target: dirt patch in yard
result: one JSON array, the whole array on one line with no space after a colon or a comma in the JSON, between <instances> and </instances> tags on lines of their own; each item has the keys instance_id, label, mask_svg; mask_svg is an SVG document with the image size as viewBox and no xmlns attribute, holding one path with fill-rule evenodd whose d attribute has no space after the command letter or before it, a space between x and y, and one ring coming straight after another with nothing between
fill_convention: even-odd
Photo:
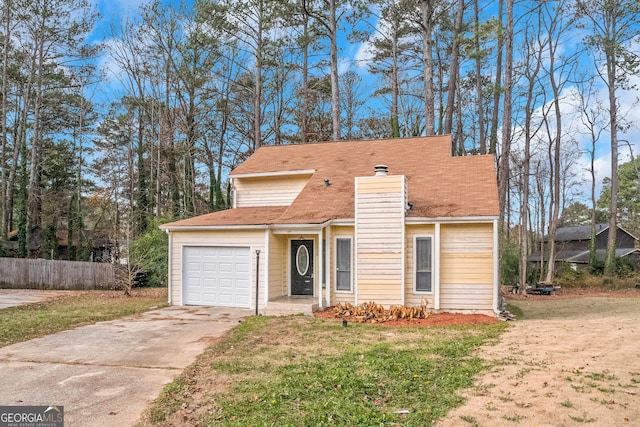
<instances>
[{"instance_id":1,"label":"dirt patch in yard","mask_svg":"<svg viewBox=\"0 0 640 427\"><path fill-rule=\"evenodd\" d=\"M640 338L640 291L634 289L617 291L582 290L565 290L549 296L509 295L507 301L524 311L525 320L514 321L496 344L482 347L478 354L493 366L488 372L476 379L474 387L463 391L466 403L438 422L438 426L480 426L513 425L555 426L596 425L640 425L640 360L638 353Z\"/></svg>"}]
</instances>

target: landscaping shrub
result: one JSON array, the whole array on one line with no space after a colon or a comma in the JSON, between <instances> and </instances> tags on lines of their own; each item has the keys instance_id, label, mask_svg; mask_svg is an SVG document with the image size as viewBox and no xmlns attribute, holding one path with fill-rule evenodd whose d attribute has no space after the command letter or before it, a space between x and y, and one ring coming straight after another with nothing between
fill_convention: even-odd
<instances>
[{"instance_id":1,"label":"landscaping shrub","mask_svg":"<svg viewBox=\"0 0 640 427\"><path fill-rule=\"evenodd\" d=\"M146 233L134 240L131 244L129 262L136 266L139 271L136 271L136 277L144 277L144 281L137 282L138 286L143 282L146 286L155 287L162 287L167 285L168 259L168 238L165 232L159 229L160 224L168 222L168 220L159 218L152 221Z\"/></svg>"}]
</instances>

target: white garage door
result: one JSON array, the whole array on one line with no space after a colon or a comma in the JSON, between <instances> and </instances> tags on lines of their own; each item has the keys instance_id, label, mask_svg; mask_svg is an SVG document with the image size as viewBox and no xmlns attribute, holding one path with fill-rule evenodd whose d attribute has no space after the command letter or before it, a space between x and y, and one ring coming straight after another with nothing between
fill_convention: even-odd
<instances>
[{"instance_id":1,"label":"white garage door","mask_svg":"<svg viewBox=\"0 0 640 427\"><path fill-rule=\"evenodd\" d=\"M226 247L222 246L206 247L187 246L183 248L183 304L188 305L201 305L250 308L250 247Z\"/></svg>"}]
</instances>

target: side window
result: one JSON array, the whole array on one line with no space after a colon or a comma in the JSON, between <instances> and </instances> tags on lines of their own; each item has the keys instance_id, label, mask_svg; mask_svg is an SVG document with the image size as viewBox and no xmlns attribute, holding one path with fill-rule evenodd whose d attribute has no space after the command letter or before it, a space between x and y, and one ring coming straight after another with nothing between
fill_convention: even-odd
<instances>
[{"instance_id":1,"label":"side window","mask_svg":"<svg viewBox=\"0 0 640 427\"><path fill-rule=\"evenodd\" d=\"M417 237L415 241L415 258L414 262L415 268L415 290L419 292L432 292L432 237Z\"/></svg>"},{"instance_id":2,"label":"side window","mask_svg":"<svg viewBox=\"0 0 640 427\"><path fill-rule=\"evenodd\" d=\"M336 290L347 291L351 291L351 238L336 238Z\"/></svg>"}]
</instances>

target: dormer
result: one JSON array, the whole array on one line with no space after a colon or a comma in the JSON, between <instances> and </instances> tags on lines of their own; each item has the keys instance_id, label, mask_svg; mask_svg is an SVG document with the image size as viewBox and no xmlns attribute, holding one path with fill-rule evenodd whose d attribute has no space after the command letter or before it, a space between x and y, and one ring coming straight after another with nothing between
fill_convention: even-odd
<instances>
[{"instance_id":1,"label":"dormer","mask_svg":"<svg viewBox=\"0 0 640 427\"><path fill-rule=\"evenodd\" d=\"M295 170L293 171L263 172L258 173L238 174L233 174L230 176L233 195L233 208L244 207L289 206L296 199L309 180L315 172L315 170Z\"/></svg>"}]
</instances>

